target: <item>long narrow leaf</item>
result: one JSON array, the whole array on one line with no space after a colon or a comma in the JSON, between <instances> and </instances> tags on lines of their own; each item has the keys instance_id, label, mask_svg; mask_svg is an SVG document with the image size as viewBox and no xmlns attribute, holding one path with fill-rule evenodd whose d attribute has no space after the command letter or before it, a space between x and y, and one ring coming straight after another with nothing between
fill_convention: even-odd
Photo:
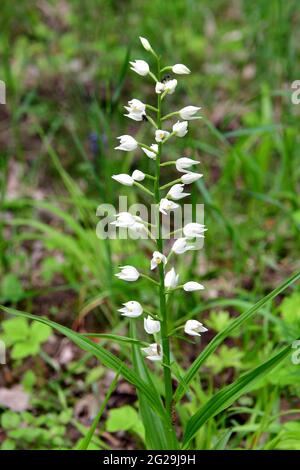
<instances>
[{"instance_id":1,"label":"long narrow leaf","mask_svg":"<svg viewBox=\"0 0 300 470\"><path fill-rule=\"evenodd\" d=\"M168 422L168 418L161 402L157 400L156 394L153 391L149 385L139 378L139 376L117 357L102 347L70 329L64 326L43 317L36 316L32 314L5 307L0 305L0 309L10 314L31 319L52 327L67 337L82 349L91 353L96 357L107 367L122 375L126 380L134 385L138 390L142 391L148 402L155 411L164 419Z\"/></svg>"},{"instance_id":2,"label":"long narrow leaf","mask_svg":"<svg viewBox=\"0 0 300 470\"><path fill-rule=\"evenodd\" d=\"M142 419L145 429L146 444L148 449L155 450L166 450L177 449L178 447L175 433L172 428L171 423L167 425L162 420L148 405L146 398L142 392L138 392L139 406ZM136 345L132 345L132 354L135 371L154 391L156 389L148 369L146 366L140 350ZM130 323L130 331L132 338L136 338L136 326L132 320Z\"/></svg>"},{"instance_id":3,"label":"long narrow leaf","mask_svg":"<svg viewBox=\"0 0 300 470\"><path fill-rule=\"evenodd\" d=\"M249 391L256 381L263 377L268 373L291 353L291 346L289 345L283 349L277 354L262 364L239 378L233 383L227 386L218 392L200 408L200 410L193 415L187 424L183 442L183 448L187 448L191 439L192 439L203 424L216 415L227 408L241 396Z\"/></svg>"},{"instance_id":4,"label":"long narrow leaf","mask_svg":"<svg viewBox=\"0 0 300 470\"><path fill-rule=\"evenodd\" d=\"M277 288L260 300L249 309L234 320L229 325L225 330L216 335L208 345L200 354L187 371L183 378L183 384L179 385L174 395L174 401L177 402L184 394L188 386L191 382L204 362L231 333L251 318L265 304L273 299L300 278L300 271L295 273Z\"/></svg>"}]
</instances>

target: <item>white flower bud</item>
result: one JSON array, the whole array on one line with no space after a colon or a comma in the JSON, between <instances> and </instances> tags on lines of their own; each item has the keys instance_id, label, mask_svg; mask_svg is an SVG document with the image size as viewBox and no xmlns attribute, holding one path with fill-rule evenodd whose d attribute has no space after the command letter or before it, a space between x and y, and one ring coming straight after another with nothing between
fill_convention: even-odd
<instances>
[{"instance_id":1,"label":"white flower bud","mask_svg":"<svg viewBox=\"0 0 300 470\"><path fill-rule=\"evenodd\" d=\"M190 172L187 172L187 173L181 176L181 179L182 183L186 184L190 184L196 181L202 177L204 175L202 174Z\"/></svg>"},{"instance_id":2,"label":"white flower bud","mask_svg":"<svg viewBox=\"0 0 300 470\"><path fill-rule=\"evenodd\" d=\"M112 178L113 179L121 184L125 185L126 186L132 186L134 182L134 178L127 174L119 174L117 175L113 175Z\"/></svg>"},{"instance_id":3,"label":"white flower bud","mask_svg":"<svg viewBox=\"0 0 300 470\"><path fill-rule=\"evenodd\" d=\"M142 76L146 76L149 72L149 66L147 62L143 60L136 60L130 62L131 67L130 67L133 71Z\"/></svg>"},{"instance_id":4,"label":"white flower bud","mask_svg":"<svg viewBox=\"0 0 300 470\"><path fill-rule=\"evenodd\" d=\"M205 225L197 223L190 223L186 225L185 225L183 229L183 234L184 232L185 237L190 238L204 238L204 233L207 229L206 230Z\"/></svg>"},{"instance_id":5,"label":"white flower bud","mask_svg":"<svg viewBox=\"0 0 300 470\"><path fill-rule=\"evenodd\" d=\"M136 301L129 301L125 303L123 303L124 308L118 309L119 313L120 311L123 317L124 316L131 318L136 318L143 314L143 309L140 303Z\"/></svg>"},{"instance_id":6,"label":"white flower bud","mask_svg":"<svg viewBox=\"0 0 300 470\"><path fill-rule=\"evenodd\" d=\"M201 336L200 333L201 332L205 332L209 330L207 328L203 326L203 324L196 320L188 320L185 325L184 330L186 334L193 336Z\"/></svg>"},{"instance_id":7,"label":"white flower bud","mask_svg":"<svg viewBox=\"0 0 300 470\"><path fill-rule=\"evenodd\" d=\"M160 330L160 322L152 319L149 315L148 317L144 319L144 327L145 331L149 334L154 334L159 332Z\"/></svg>"},{"instance_id":8,"label":"white flower bud","mask_svg":"<svg viewBox=\"0 0 300 470\"><path fill-rule=\"evenodd\" d=\"M132 177L134 181L138 181L139 182L144 180L145 179L145 175L142 171L138 170L134 170L132 174Z\"/></svg>"},{"instance_id":9,"label":"white flower bud","mask_svg":"<svg viewBox=\"0 0 300 470\"><path fill-rule=\"evenodd\" d=\"M188 120L193 119L193 117L201 108L202 107L190 106L186 106L179 111L179 116L184 120Z\"/></svg>"},{"instance_id":10,"label":"white flower bud","mask_svg":"<svg viewBox=\"0 0 300 470\"><path fill-rule=\"evenodd\" d=\"M190 245L187 244L187 239L183 237L178 239L174 242L174 243L172 247L172 251L177 254L182 254L189 250L195 249L194 248L194 246Z\"/></svg>"},{"instance_id":11,"label":"white flower bud","mask_svg":"<svg viewBox=\"0 0 300 470\"><path fill-rule=\"evenodd\" d=\"M156 160L156 158L158 150L158 146L157 144L153 144L149 147L154 150L152 151L151 151L143 147L142 148L143 152L151 159Z\"/></svg>"},{"instance_id":12,"label":"white flower bud","mask_svg":"<svg viewBox=\"0 0 300 470\"><path fill-rule=\"evenodd\" d=\"M127 212L122 212L116 215L116 221L111 222L111 225L115 225L117 227L126 228L130 228L136 224L137 223L141 223L142 219L138 216L134 216L131 214Z\"/></svg>"},{"instance_id":13,"label":"white flower bud","mask_svg":"<svg viewBox=\"0 0 300 470\"><path fill-rule=\"evenodd\" d=\"M155 92L158 94L160 94L165 91L165 84L161 82L156 82L155 88Z\"/></svg>"},{"instance_id":14,"label":"white flower bud","mask_svg":"<svg viewBox=\"0 0 300 470\"><path fill-rule=\"evenodd\" d=\"M173 94L175 91L177 84L177 80L175 79L170 79L172 80L167 80L164 84L164 92L165 90L169 93L167 94Z\"/></svg>"},{"instance_id":15,"label":"white flower bud","mask_svg":"<svg viewBox=\"0 0 300 470\"><path fill-rule=\"evenodd\" d=\"M190 193L185 193L183 192L184 188L184 184L174 184L170 189L167 196L170 197L175 200L179 200L190 195Z\"/></svg>"},{"instance_id":16,"label":"white flower bud","mask_svg":"<svg viewBox=\"0 0 300 470\"><path fill-rule=\"evenodd\" d=\"M164 283L165 287L169 289L171 288L175 288L177 286L179 278L179 277L178 273L177 275L174 268L172 268L167 274L166 272Z\"/></svg>"},{"instance_id":17,"label":"white flower bud","mask_svg":"<svg viewBox=\"0 0 300 470\"><path fill-rule=\"evenodd\" d=\"M114 148L116 149L124 151L132 151L136 149L138 145L137 141L131 136L129 135L123 135L116 138L120 140L120 145Z\"/></svg>"},{"instance_id":18,"label":"white flower bud","mask_svg":"<svg viewBox=\"0 0 300 470\"><path fill-rule=\"evenodd\" d=\"M124 115L136 121L142 121L144 116L146 115L146 105L139 100L137 99L133 99L127 103L130 106L124 106L127 111L129 113Z\"/></svg>"},{"instance_id":19,"label":"white flower bud","mask_svg":"<svg viewBox=\"0 0 300 470\"><path fill-rule=\"evenodd\" d=\"M187 134L188 130L188 122L186 121L176 121L178 122L174 124L172 129L174 134L178 137L183 137Z\"/></svg>"},{"instance_id":20,"label":"white flower bud","mask_svg":"<svg viewBox=\"0 0 300 470\"><path fill-rule=\"evenodd\" d=\"M200 163L200 162L194 160L186 157L182 157L182 158L177 159L176 163L176 167L177 171L182 172L187 172L185 171L194 165L196 165Z\"/></svg>"},{"instance_id":21,"label":"white flower bud","mask_svg":"<svg viewBox=\"0 0 300 470\"><path fill-rule=\"evenodd\" d=\"M136 281L139 277L140 275L136 268L132 266L128 265L125 266L121 267L120 266L121 271L115 275L117 277L122 280L130 282Z\"/></svg>"},{"instance_id":22,"label":"white flower bud","mask_svg":"<svg viewBox=\"0 0 300 470\"><path fill-rule=\"evenodd\" d=\"M148 347L140 349L146 354L146 358L149 360L154 361L158 361L162 360L162 349L160 345L156 343L153 343Z\"/></svg>"},{"instance_id":23,"label":"white flower bud","mask_svg":"<svg viewBox=\"0 0 300 470\"><path fill-rule=\"evenodd\" d=\"M183 289L187 292L190 292L199 290L203 290L204 288L204 286L199 283L198 283L194 281L189 281L183 285Z\"/></svg>"},{"instance_id":24,"label":"white flower bud","mask_svg":"<svg viewBox=\"0 0 300 470\"><path fill-rule=\"evenodd\" d=\"M173 73L178 74L188 74L192 72L185 66L186 65L181 64L175 64L172 68Z\"/></svg>"},{"instance_id":25,"label":"white flower bud","mask_svg":"<svg viewBox=\"0 0 300 470\"><path fill-rule=\"evenodd\" d=\"M147 39L143 37L139 37L139 38L141 42L141 43L146 51L151 51L151 49L152 49L150 44L148 40Z\"/></svg>"},{"instance_id":26,"label":"white flower bud","mask_svg":"<svg viewBox=\"0 0 300 470\"><path fill-rule=\"evenodd\" d=\"M166 198L162 198L159 205L159 211L163 214L167 215L167 213L180 207L179 206L179 205L170 200Z\"/></svg>"}]
</instances>

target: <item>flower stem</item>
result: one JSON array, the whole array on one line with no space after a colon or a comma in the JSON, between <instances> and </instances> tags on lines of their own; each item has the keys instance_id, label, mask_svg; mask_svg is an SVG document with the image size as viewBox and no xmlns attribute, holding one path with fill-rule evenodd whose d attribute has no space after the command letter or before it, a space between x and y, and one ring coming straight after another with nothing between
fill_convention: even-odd
<instances>
[{"instance_id":1,"label":"flower stem","mask_svg":"<svg viewBox=\"0 0 300 470\"><path fill-rule=\"evenodd\" d=\"M146 193L151 196L153 196L153 193L141 184L135 181L134 182L133 184L138 187L138 188Z\"/></svg>"},{"instance_id":2,"label":"flower stem","mask_svg":"<svg viewBox=\"0 0 300 470\"><path fill-rule=\"evenodd\" d=\"M170 417L170 424L172 420L171 416L172 410L172 397L173 393L172 386L172 382L170 366L170 347L168 333L168 321L166 308L166 304L164 280L164 268L162 262L159 266L159 292L160 306L161 328L161 332L163 355L164 382L165 388L165 403L166 409ZM159 204L160 200L160 165L162 149L162 143L158 143L158 151L156 161L156 177L154 185L154 195L156 204ZM158 211L157 219L158 231L157 248L160 253L163 253L163 244L161 218L160 214ZM161 119L161 108L162 96L158 93L157 102L157 124L159 129L161 129L162 120ZM158 81L161 78L160 59L157 57L158 75Z\"/></svg>"},{"instance_id":3,"label":"flower stem","mask_svg":"<svg viewBox=\"0 0 300 470\"><path fill-rule=\"evenodd\" d=\"M183 182L181 180L181 178L174 180L160 187L160 190L163 190L168 188L174 185L175 184Z\"/></svg>"}]
</instances>

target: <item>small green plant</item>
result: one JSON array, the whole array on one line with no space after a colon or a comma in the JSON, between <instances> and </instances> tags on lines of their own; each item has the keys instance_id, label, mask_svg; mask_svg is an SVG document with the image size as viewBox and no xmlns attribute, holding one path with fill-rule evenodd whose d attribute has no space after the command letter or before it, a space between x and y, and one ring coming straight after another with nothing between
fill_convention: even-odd
<instances>
[{"instance_id":1,"label":"small green plant","mask_svg":"<svg viewBox=\"0 0 300 470\"><path fill-rule=\"evenodd\" d=\"M42 344L48 340L52 332L52 328L46 325L40 325L35 322L30 323L26 318L16 318L14 319L9 319L2 322L2 326L3 332L0 336L8 348L11 348L11 357L16 360L25 358L29 356L33 356L38 354L41 348Z\"/></svg>"}]
</instances>

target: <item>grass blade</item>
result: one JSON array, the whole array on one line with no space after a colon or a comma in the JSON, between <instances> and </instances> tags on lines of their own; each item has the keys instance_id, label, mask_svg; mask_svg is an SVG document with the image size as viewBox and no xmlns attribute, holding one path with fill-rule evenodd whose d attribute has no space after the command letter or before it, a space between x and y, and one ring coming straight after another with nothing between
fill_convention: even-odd
<instances>
[{"instance_id":1,"label":"grass blade","mask_svg":"<svg viewBox=\"0 0 300 470\"><path fill-rule=\"evenodd\" d=\"M161 402L151 387L146 383L120 359L113 354L102 347L70 329L64 326L50 320L44 317L39 317L35 315L6 307L0 305L0 309L10 314L31 319L50 326L67 337L82 349L93 354L98 359L107 367L122 375L127 381L133 384L136 388L142 392L150 405L162 418L168 422L168 418Z\"/></svg>"},{"instance_id":2,"label":"grass blade","mask_svg":"<svg viewBox=\"0 0 300 470\"><path fill-rule=\"evenodd\" d=\"M190 442L202 425L217 414L226 409L242 395L247 392L254 384L257 380L263 377L275 367L291 353L291 346L289 345L264 363L238 378L235 382L227 386L218 392L200 408L200 410L193 415L187 424L183 442L183 448L186 449Z\"/></svg>"},{"instance_id":3,"label":"grass blade","mask_svg":"<svg viewBox=\"0 0 300 470\"><path fill-rule=\"evenodd\" d=\"M229 325L225 330L216 335L206 348L202 351L183 377L183 384L179 385L174 395L174 401L177 402L184 395L185 391L197 373L203 363L231 333L251 318L259 309L286 289L300 278L300 271L295 273L278 287L261 299L249 309L234 320Z\"/></svg>"},{"instance_id":4,"label":"grass blade","mask_svg":"<svg viewBox=\"0 0 300 470\"><path fill-rule=\"evenodd\" d=\"M96 430L98 424L100 420L108 402L110 397L112 394L116 386L119 379L119 374L117 374L111 383L104 399L102 403L99 411L95 417L92 423L85 436L80 443L76 450L87 450L91 441L92 438Z\"/></svg>"}]
</instances>

